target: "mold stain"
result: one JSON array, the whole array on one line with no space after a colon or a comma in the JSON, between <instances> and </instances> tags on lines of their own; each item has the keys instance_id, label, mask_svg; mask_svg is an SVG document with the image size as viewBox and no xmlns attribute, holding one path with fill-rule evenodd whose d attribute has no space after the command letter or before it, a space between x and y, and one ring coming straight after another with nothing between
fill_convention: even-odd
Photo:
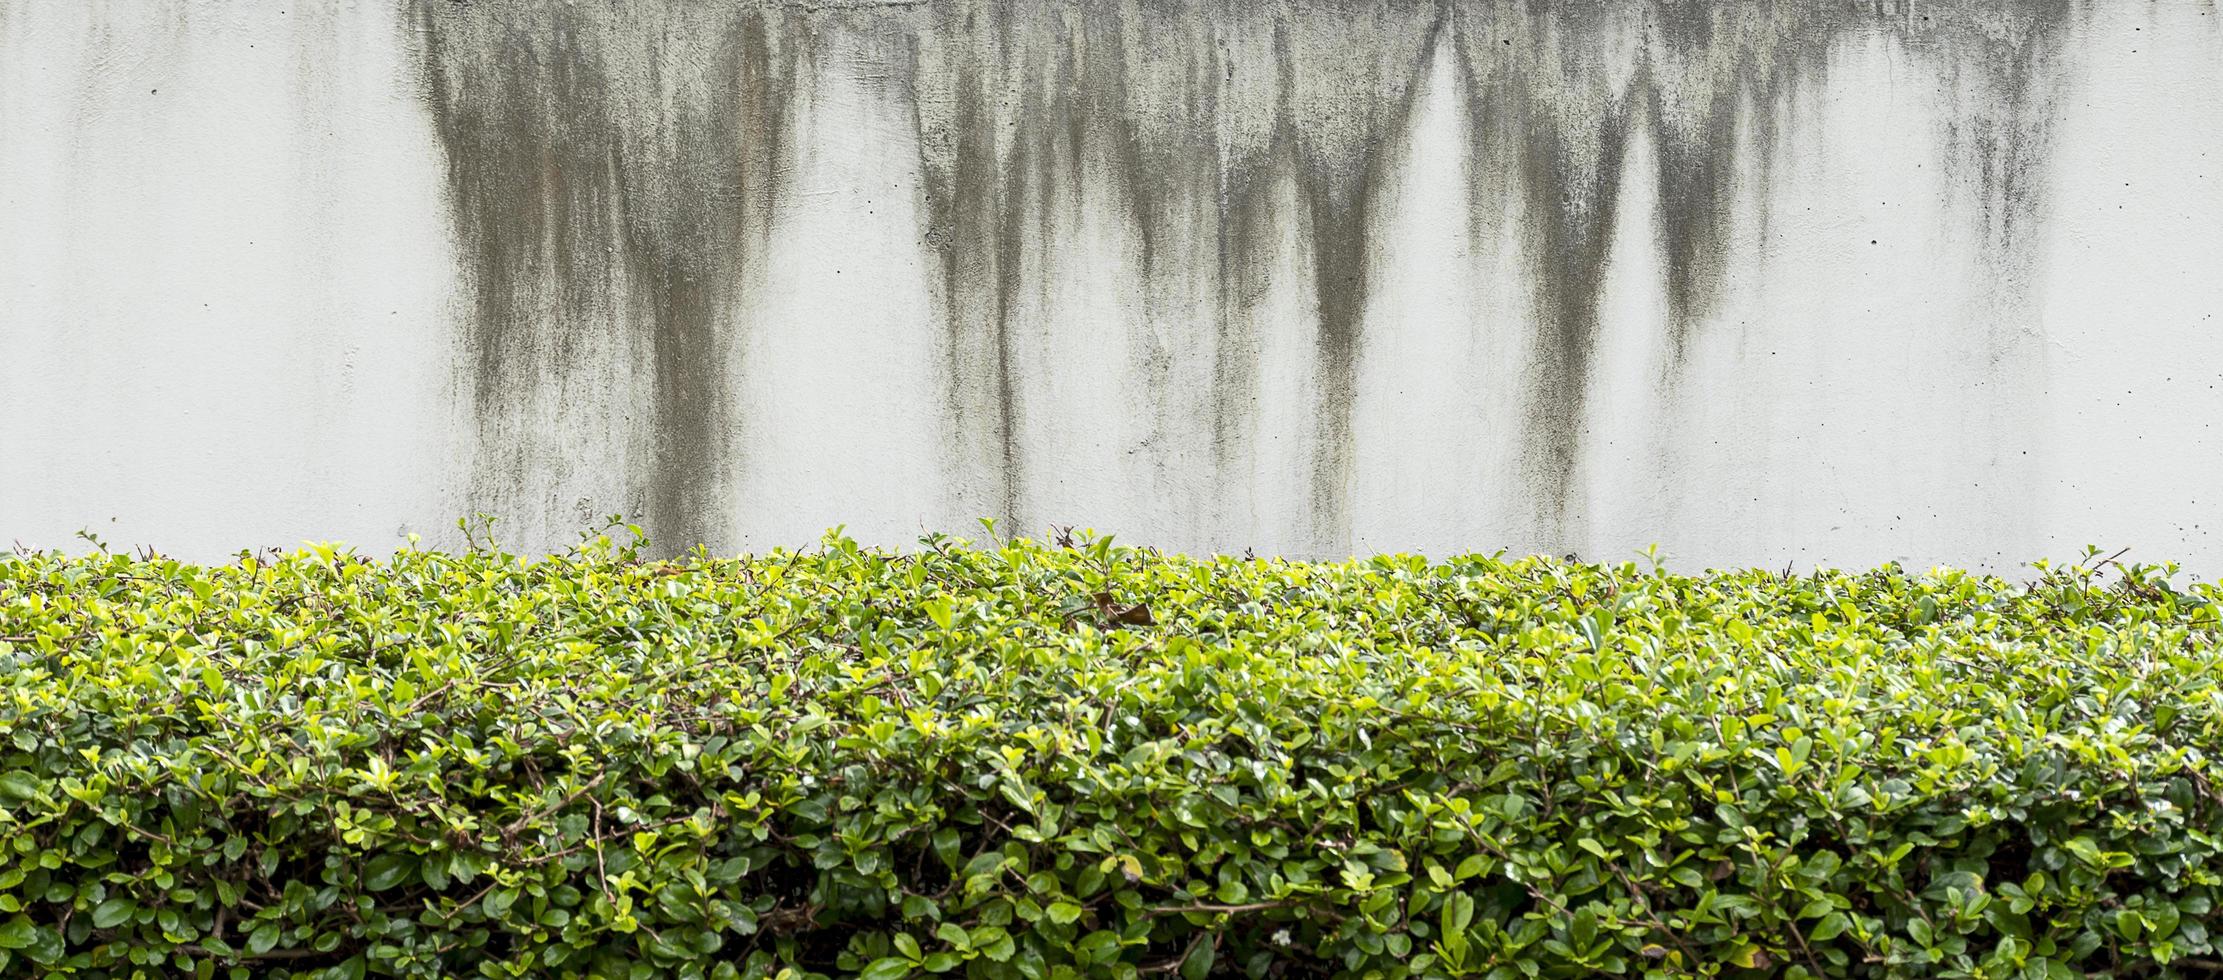
<instances>
[{"instance_id":1,"label":"mold stain","mask_svg":"<svg viewBox=\"0 0 2223 980\"><path fill-rule=\"evenodd\" d=\"M1997 230L1986 243L1997 270L2010 279L2031 261L2031 247L2013 234L2042 206L2036 180L2049 146L2041 91L2073 15L2068 0L1993 0L1948 5L1894 0L1861 4L1675 0L1583 0L1558 4L1458 0L1454 22L1470 93L1478 196L1506 195L1521 203L1514 219L1533 277L1535 356L1531 372L1523 479L1541 530L1564 551L1581 543L1576 463L1580 456L1607 257L1622 188L1628 180L1651 180L1659 209L1655 223L1668 330L1668 359L1660 374L1672 390L1695 332L1707 323L1726 286L1738 210L1749 206L1765 225L1773 165L1796 91L1824 82L1836 47L1873 34L1922 59L1926 71L1980 76L1959 83L1968 98L1948 99L1946 127L1962 136L1960 170L1973 178L1987 223ZM1641 137L1655 142L1653 173L1625 173L1628 146ZM1477 236L1496 232L1482 223L1472 226Z\"/></svg>"},{"instance_id":2,"label":"mold stain","mask_svg":"<svg viewBox=\"0 0 2223 980\"><path fill-rule=\"evenodd\" d=\"M1292 234L1308 252L1314 384L1300 547L1327 554L1350 548L1353 390L1380 222L1374 201L1432 51L1455 57L1466 94L1474 200L1504 205L1469 222L1480 256L1509 231L1524 257L1531 354L1523 392L1479 392L1523 405L1520 485L1543 540L1580 543L1578 470L1613 230L1630 181L1651 181L1669 334L1668 386L1727 290L1741 214L1765 213L1773 162L1799 90L1823 82L1840 47L1881 36L1945 79L1948 140L2007 282L2028 279L2031 222L2042 209L2048 97L2075 8L2068 0L1765 2L1761 0L1444 0L1410 3L1157 0L924 0L834 5L847 28L890 32L892 90L914 104L926 211L921 232L941 310L948 481L958 508L1025 522L1035 461L1023 439L1028 412L1026 344L1056 344L1055 324L1023 322L1078 207L1113 200L1140 266L1131 364L1109 366L1135 385L1145 447L1175 466L1184 445L1203 445L1218 483L1246 477L1261 384L1259 304L1272 290L1272 258ZM482 455L474 491L490 498L563 474L543 460L567 448L532 417L591 374L578 361L595 351L635 358L651 416L623 464L666 540L717 540L743 419L726 375L784 181L785 123L798 54L821 27L815 5L414 0L431 108L449 163L449 198L475 304L465 345ZM1652 140L1652 173L1629 173L1630 146ZM1294 213L1275 203L1294 186Z\"/></svg>"},{"instance_id":3,"label":"mold stain","mask_svg":"<svg viewBox=\"0 0 2223 980\"><path fill-rule=\"evenodd\" d=\"M1906 4L1703 4L1690 0L1586 1L1549 5L1486 0L1406 5L1234 3L1210 11L1180 3L1018 4L992 14L972 5L935 23L966 34L941 43L974 57L950 64L960 153L937 163L940 235L948 294L973 299L953 304L951 350L995 352L952 362L954 392L980 392L993 375L995 410L964 413L996 418L997 453L1006 514L1017 511L1016 471L1028 453L1014 441L1008 318L1018 256L1054 243L1013 240L1045 225L1011 220L1010 207L1052 206L1033 184L1109 182L1130 205L1151 318L1184 294L1180 261L1216 272L1211 312L1172 326L1199 331L1206 315L1217 319L1210 442L1217 474L1242 472L1247 412L1256 404L1256 336L1232 332L1261 290L1262 251L1281 238L1273 220L1301 220L1313 267L1317 390L1307 498L1309 549L1328 554L1348 547L1352 383L1363 340L1373 222L1368 198L1441 25L1450 25L1470 93L1479 197L1514 199L1530 270L1535 342L1522 479L1546 538L1579 539L1576 475L1605 271L1624 180L1653 181L1670 337L1669 380L1720 297L1740 202L1765 210L1766 188L1745 185L1745 173L1768 174L1792 91L1824 79L1833 46L1874 31L1958 71L2026 63L1999 55L2056 44L2065 4L1995 0L1922 14ZM2002 215L2027 213L2031 201L2012 185L2041 155L2001 122L2024 111L2010 100L1962 107L1979 142L1978 167L2000 171ZM1085 147L1109 138L1112 166L1085 173L1049 174L1040 147L1060 144L1074 163L1105 160ZM997 301L978 294L952 253L997 255ZM1262 220L1277 178L1295 180L1300 213ZM1652 174L1625 174L1627 148L1641 135L1657 142ZM1208 243L1182 241L1201 202L1214 202ZM992 85L1017 80L1020 97L973 115ZM1244 37L1273 37L1270 55L1245 54ZM1136 36L1153 41L1146 59L1118 43ZM1145 365L1151 385L1165 384L1163 365ZM991 153L989 123L1011 142ZM1264 91L1234 79L1273 78ZM1077 59L1074 45L1111 52ZM989 341L964 337L990 322ZM962 216L1000 214L994 225ZM1197 138L1216 129L1217 147Z\"/></svg>"},{"instance_id":4,"label":"mold stain","mask_svg":"<svg viewBox=\"0 0 2223 980\"><path fill-rule=\"evenodd\" d=\"M618 473L623 506L639 509L654 538L673 549L726 539L726 491L737 455L735 406L727 363L741 325L735 316L779 199L793 50L780 41L787 14L674 3L419 2L413 8L430 111L448 166L448 202L473 308L462 342L476 447L469 494L472 508L499 514L540 510L536 494L569 499L564 488L596 485L572 463L600 448L616 455L591 464Z\"/></svg>"},{"instance_id":5,"label":"mold stain","mask_svg":"<svg viewBox=\"0 0 2223 980\"><path fill-rule=\"evenodd\" d=\"M952 456L962 484L1014 516L1024 499L1026 447L1019 445L1013 351L1022 269L1062 243L1050 239L1062 225L1044 210L1082 200L1092 188L1121 203L1140 267L1135 364L1116 366L1138 378L1144 448L1171 460L1199 422L1184 407L1211 405L1210 433L1194 440L1213 448L1215 469L1233 468L1228 448L1243 424L1230 416L1255 398L1242 351L1224 352L1216 341L1258 285L1221 277L1254 267L1246 250L1257 227L1240 203L1271 183L1273 166L1293 166L1311 229L1320 310L1317 451L1311 494L1316 536L1329 541L1345 537L1351 372L1364 294L1365 194L1385 123L1400 114L1424 35L1387 31L1379 50L1353 50L1344 31L1371 8L1353 2L1299 15L1273 4L1059 3L936 5L918 87L930 213L926 240L938 251L949 330L949 407L958 422ZM1192 400L1176 391L1179 358L1199 347L1230 362L1202 373L1213 392ZM1267 31L1283 42L1264 64L1228 61L1221 40L1240 31ZM1279 82L1237 93L1225 84L1238 73ZM1215 334L1201 345L1183 342L1201 328Z\"/></svg>"},{"instance_id":6,"label":"mold stain","mask_svg":"<svg viewBox=\"0 0 2223 980\"><path fill-rule=\"evenodd\" d=\"M1373 193L1395 147L1399 147L1443 17L1437 6L1417 4L1401 9L1354 3L1302 8L1288 20L1277 63L1283 93L1278 137L1289 145L1313 260L1312 285L1317 307L1315 437L1309 496L1311 512L1311 551L1329 556L1351 552L1353 434L1351 424L1374 254ZM1354 27L1364 37L1384 39L1380 46L1354 46L1349 41Z\"/></svg>"},{"instance_id":7,"label":"mold stain","mask_svg":"<svg viewBox=\"0 0 2223 980\"><path fill-rule=\"evenodd\" d=\"M1575 537L1569 507L1598 332L1605 266L1620 202L1624 160L1635 119L1629 80L1616 80L1610 41L1618 27L1614 9L1598 6L1556 7L1547 19L1504 5L1466 5L1454 19L1456 46L1472 97L1468 109L1476 164L1469 169L1476 199L1510 202L1499 220L1514 222L1528 267L1532 341L1526 392L1517 393L1525 424L1518 452L1534 540L1563 544ZM1485 237L1499 231L1486 221L1470 225L1479 255Z\"/></svg>"},{"instance_id":8,"label":"mold stain","mask_svg":"<svg viewBox=\"0 0 2223 980\"><path fill-rule=\"evenodd\" d=\"M1010 311L1020 286L1020 222L1025 210L1012 198L1023 178L1025 145L1015 149L1021 157L1006 164L1002 121L1013 97L1000 34L992 29L992 15L972 6L938 5L925 31L912 97L919 121L921 165L927 179L925 243L938 259L941 317L946 326L945 407L951 422L949 476L958 505L1009 521L1015 517L1019 484ZM1031 112L1032 102L1021 105L1020 114Z\"/></svg>"},{"instance_id":9,"label":"mold stain","mask_svg":"<svg viewBox=\"0 0 2223 980\"><path fill-rule=\"evenodd\" d=\"M1108 173L1110 194L1121 204L1139 274L1125 385L1142 416L1135 420L1136 476L1148 492L1179 513L1184 535L1196 538L1217 526L1215 494L1220 429L1199 421L1218 418L1220 341L1227 324L1218 272L1223 235L1220 202L1225 167L1219 144L1225 83L1209 6L1164 4L1148 16L1106 4L1086 7L1078 12L1090 96L1083 101L1091 163ZM1214 468L1202 481L1192 477L1202 467Z\"/></svg>"}]
</instances>

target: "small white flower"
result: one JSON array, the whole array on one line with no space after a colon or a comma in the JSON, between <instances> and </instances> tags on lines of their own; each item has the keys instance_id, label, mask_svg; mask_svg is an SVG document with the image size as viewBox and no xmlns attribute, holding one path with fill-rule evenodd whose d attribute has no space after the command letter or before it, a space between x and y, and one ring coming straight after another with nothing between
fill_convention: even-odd
<instances>
[{"instance_id":1,"label":"small white flower","mask_svg":"<svg viewBox=\"0 0 2223 980\"><path fill-rule=\"evenodd\" d=\"M1274 943L1281 946L1286 946L1290 945L1292 941L1290 933L1285 927L1275 932L1271 938Z\"/></svg>"}]
</instances>

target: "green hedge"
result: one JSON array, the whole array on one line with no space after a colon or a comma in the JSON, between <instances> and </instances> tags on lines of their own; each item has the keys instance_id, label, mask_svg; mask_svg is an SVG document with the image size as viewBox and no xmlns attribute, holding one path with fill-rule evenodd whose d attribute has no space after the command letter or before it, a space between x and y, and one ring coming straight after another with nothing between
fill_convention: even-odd
<instances>
[{"instance_id":1,"label":"green hedge","mask_svg":"<svg viewBox=\"0 0 2223 980\"><path fill-rule=\"evenodd\" d=\"M1161 556L1096 541L980 545L931 537L911 554L865 550L838 535L803 553L654 562L602 535L568 554L530 562L485 549L365 560L326 546L206 568L155 557L21 553L0 560L0 976L1020 976L1967 976L2196 975L2218 964L2223 688L2217 687L2219 590L2172 583L2173 567L2041 567L2028 584L1953 572L1666 574L1647 565L1395 557L1335 564Z\"/></svg>"}]
</instances>

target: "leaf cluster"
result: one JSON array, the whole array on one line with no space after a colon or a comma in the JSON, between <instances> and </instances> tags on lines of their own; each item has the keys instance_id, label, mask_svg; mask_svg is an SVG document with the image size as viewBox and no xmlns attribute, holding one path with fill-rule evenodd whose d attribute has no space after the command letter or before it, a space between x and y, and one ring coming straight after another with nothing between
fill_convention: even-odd
<instances>
[{"instance_id":1,"label":"leaf cluster","mask_svg":"<svg viewBox=\"0 0 2223 980\"><path fill-rule=\"evenodd\" d=\"M2223 742L2216 588L2173 585L2172 568L2067 566L2022 583L1952 571L1671 574L1654 567L1479 556L1314 562L1159 555L1086 535L1057 544L929 538L909 553L866 549L835 533L813 550L653 561L605 533L567 553L528 561L487 547L368 560L329 544L207 567L154 556L21 552L0 561L0 976L905 977L1642 976L1975 977L2167 976L2216 968L2223 815L2213 754Z\"/></svg>"}]
</instances>

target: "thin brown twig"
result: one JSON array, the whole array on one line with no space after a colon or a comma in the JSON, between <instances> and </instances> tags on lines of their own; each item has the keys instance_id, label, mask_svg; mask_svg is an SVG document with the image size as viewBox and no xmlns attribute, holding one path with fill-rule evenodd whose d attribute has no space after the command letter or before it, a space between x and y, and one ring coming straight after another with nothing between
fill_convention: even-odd
<instances>
[{"instance_id":1,"label":"thin brown twig","mask_svg":"<svg viewBox=\"0 0 2223 980\"><path fill-rule=\"evenodd\" d=\"M513 837L529 824L557 812L598 787L609 776L609 771L605 770L562 800L553 805L527 815L523 815L502 830L505 838Z\"/></svg>"},{"instance_id":2,"label":"thin brown twig","mask_svg":"<svg viewBox=\"0 0 2223 980\"><path fill-rule=\"evenodd\" d=\"M1292 900L1273 901L1231 905L1206 903L1183 906L1157 906L1146 910L1152 914L1218 913L1229 914L1298 907L1305 903Z\"/></svg>"}]
</instances>

